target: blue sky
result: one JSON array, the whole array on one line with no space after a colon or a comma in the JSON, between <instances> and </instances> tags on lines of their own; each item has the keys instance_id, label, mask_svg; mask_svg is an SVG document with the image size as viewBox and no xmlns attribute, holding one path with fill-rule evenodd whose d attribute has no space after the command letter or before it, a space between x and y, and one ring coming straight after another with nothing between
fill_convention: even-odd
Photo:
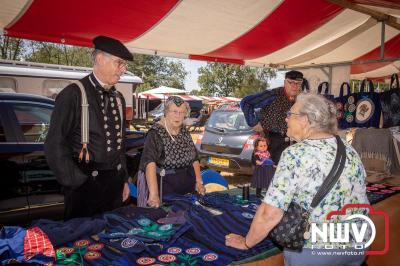
<instances>
[{"instance_id":1,"label":"blue sky","mask_svg":"<svg viewBox=\"0 0 400 266\"><path fill-rule=\"evenodd\" d=\"M184 66L186 71L189 72L189 73L185 81L185 87L187 90L191 90L195 89L199 90L200 88L197 82L198 76L198 68L205 66L206 66L206 62L204 61L193 60L185 59L172 59L182 62L183 66ZM282 86L283 84L284 77L282 72L278 72L277 78L270 81L271 88Z\"/></svg>"}]
</instances>

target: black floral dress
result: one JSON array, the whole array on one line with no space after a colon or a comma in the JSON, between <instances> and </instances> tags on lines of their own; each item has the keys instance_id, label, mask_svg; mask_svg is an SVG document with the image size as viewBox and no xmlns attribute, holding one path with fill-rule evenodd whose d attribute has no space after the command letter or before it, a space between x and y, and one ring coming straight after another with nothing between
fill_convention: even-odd
<instances>
[{"instance_id":1,"label":"black floral dress","mask_svg":"<svg viewBox=\"0 0 400 266\"><path fill-rule=\"evenodd\" d=\"M187 129L183 127L177 135L171 137L163 126L157 123L151 127L147 134L144 149L139 168L145 174L146 166L153 161L157 167L157 178L159 187L159 191L162 185L162 195L175 194L183 194L195 192L195 186L196 180L192 162L198 160L198 157L196 149L190 134ZM161 175L166 174L163 177L161 183ZM140 186L138 190L142 189Z\"/></svg>"}]
</instances>

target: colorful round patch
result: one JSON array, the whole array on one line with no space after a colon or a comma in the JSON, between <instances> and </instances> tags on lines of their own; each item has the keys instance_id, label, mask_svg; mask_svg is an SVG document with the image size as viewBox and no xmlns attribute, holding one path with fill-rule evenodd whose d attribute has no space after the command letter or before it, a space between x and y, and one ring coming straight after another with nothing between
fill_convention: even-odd
<instances>
[{"instance_id":1,"label":"colorful round patch","mask_svg":"<svg viewBox=\"0 0 400 266\"><path fill-rule=\"evenodd\" d=\"M354 96L349 96L348 98L348 102L349 104L353 104L355 101L355 100Z\"/></svg>"},{"instance_id":2,"label":"colorful round patch","mask_svg":"<svg viewBox=\"0 0 400 266\"><path fill-rule=\"evenodd\" d=\"M74 248L68 247L63 247L56 250L58 251L65 255L72 254L75 250Z\"/></svg>"},{"instance_id":3,"label":"colorful round patch","mask_svg":"<svg viewBox=\"0 0 400 266\"><path fill-rule=\"evenodd\" d=\"M90 243L90 241L86 240L77 240L79 241L75 241L73 245L76 247L84 247L89 245Z\"/></svg>"},{"instance_id":4,"label":"colorful round patch","mask_svg":"<svg viewBox=\"0 0 400 266\"><path fill-rule=\"evenodd\" d=\"M150 220L146 218L142 218L144 219L139 219L137 222L142 226L147 226L151 224L151 220Z\"/></svg>"},{"instance_id":5,"label":"colorful round patch","mask_svg":"<svg viewBox=\"0 0 400 266\"><path fill-rule=\"evenodd\" d=\"M214 261L218 259L218 255L214 253L209 253L207 254L206 254L201 258L205 261L209 262Z\"/></svg>"},{"instance_id":6,"label":"colorful round patch","mask_svg":"<svg viewBox=\"0 0 400 266\"><path fill-rule=\"evenodd\" d=\"M93 244L88 247L88 250L91 251L99 251L103 249L104 248L104 244L100 243L96 243L98 244Z\"/></svg>"},{"instance_id":7,"label":"colorful round patch","mask_svg":"<svg viewBox=\"0 0 400 266\"><path fill-rule=\"evenodd\" d=\"M202 251L201 250L200 248L189 248L188 250L187 248L185 252L188 254L193 255L198 254Z\"/></svg>"},{"instance_id":8,"label":"colorful round patch","mask_svg":"<svg viewBox=\"0 0 400 266\"><path fill-rule=\"evenodd\" d=\"M355 111L356 107L354 104L350 104L348 108L348 111L353 112Z\"/></svg>"},{"instance_id":9,"label":"colorful round patch","mask_svg":"<svg viewBox=\"0 0 400 266\"><path fill-rule=\"evenodd\" d=\"M346 121L349 123L353 122L354 118L353 115L349 115L346 117Z\"/></svg>"},{"instance_id":10,"label":"colorful round patch","mask_svg":"<svg viewBox=\"0 0 400 266\"><path fill-rule=\"evenodd\" d=\"M356 114L355 116L356 122L361 124L366 122L373 116L375 108L375 106L371 99L367 98L361 99L363 100L358 101L356 109Z\"/></svg>"},{"instance_id":11,"label":"colorful round patch","mask_svg":"<svg viewBox=\"0 0 400 266\"><path fill-rule=\"evenodd\" d=\"M396 191L400 190L400 186L395 186L393 187L389 188Z\"/></svg>"},{"instance_id":12,"label":"colorful round patch","mask_svg":"<svg viewBox=\"0 0 400 266\"><path fill-rule=\"evenodd\" d=\"M128 234L132 234L136 235L137 234L142 233L145 231L143 229L139 228L134 228L130 230L129 230Z\"/></svg>"},{"instance_id":13,"label":"colorful round patch","mask_svg":"<svg viewBox=\"0 0 400 266\"><path fill-rule=\"evenodd\" d=\"M250 213L246 212L243 212L242 215L244 217L247 219L253 219L254 217L254 215Z\"/></svg>"},{"instance_id":14,"label":"colorful round patch","mask_svg":"<svg viewBox=\"0 0 400 266\"><path fill-rule=\"evenodd\" d=\"M87 260L95 260L101 257L101 253L100 253L96 251L89 251L84 255L84 259Z\"/></svg>"},{"instance_id":15,"label":"colorful round patch","mask_svg":"<svg viewBox=\"0 0 400 266\"><path fill-rule=\"evenodd\" d=\"M172 229L172 224L164 224L166 225L161 225L159 228L160 231L167 231Z\"/></svg>"},{"instance_id":16,"label":"colorful round patch","mask_svg":"<svg viewBox=\"0 0 400 266\"><path fill-rule=\"evenodd\" d=\"M138 241L135 239L128 238L124 239L121 243L121 247L124 248L130 248L134 246L135 246Z\"/></svg>"},{"instance_id":17,"label":"colorful round patch","mask_svg":"<svg viewBox=\"0 0 400 266\"><path fill-rule=\"evenodd\" d=\"M167 249L167 252L171 254L180 254L182 251L182 249L178 247L171 247Z\"/></svg>"},{"instance_id":18,"label":"colorful round patch","mask_svg":"<svg viewBox=\"0 0 400 266\"><path fill-rule=\"evenodd\" d=\"M140 258L136 260L136 263L139 265L149 265L155 262L156 260L156 259L149 257L140 257Z\"/></svg>"},{"instance_id":19,"label":"colorful round patch","mask_svg":"<svg viewBox=\"0 0 400 266\"><path fill-rule=\"evenodd\" d=\"M157 259L161 262L167 263L176 261L176 259L177 259L175 255L169 254L162 254L157 257Z\"/></svg>"},{"instance_id":20,"label":"colorful round patch","mask_svg":"<svg viewBox=\"0 0 400 266\"><path fill-rule=\"evenodd\" d=\"M343 104L341 102L337 102L336 105L336 109L339 111L343 110Z\"/></svg>"}]
</instances>

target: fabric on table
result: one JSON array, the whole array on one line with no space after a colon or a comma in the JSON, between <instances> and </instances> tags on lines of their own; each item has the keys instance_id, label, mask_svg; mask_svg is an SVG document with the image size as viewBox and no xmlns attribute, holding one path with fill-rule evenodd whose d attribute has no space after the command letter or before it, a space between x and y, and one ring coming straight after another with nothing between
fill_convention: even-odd
<instances>
[{"instance_id":1,"label":"fabric on table","mask_svg":"<svg viewBox=\"0 0 400 266\"><path fill-rule=\"evenodd\" d=\"M55 253L53 246L45 233L39 227L34 227L27 230L20 227L7 226L0 229L0 263L3 265L15 262L26 263L34 263L45 264L54 261Z\"/></svg>"},{"instance_id":2,"label":"fabric on table","mask_svg":"<svg viewBox=\"0 0 400 266\"><path fill-rule=\"evenodd\" d=\"M60 221L54 221L50 220L42 219L35 221L33 225L42 229L48 236L51 242L55 246L60 246L65 244L69 242L80 238L87 235L91 235L96 234L100 232L104 229L106 225L106 221L102 219L96 218L95 219L89 218L75 218L64 222Z\"/></svg>"},{"instance_id":3,"label":"fabric on table","mask_svg":"<svg viewBox=\"0 0 400 266\"><path fill-rule=\"evenodd\" d=\"M228 261L224 265L228 264L233 261L240 260L247 257L253 256L265 250L275 248L275 246L270 240L266 239L261 242L257 245L249 250L242 251L229 247L225 246L225 235L233 232L244 236L248 231L258 206L261 201L252 194L250 198L250 202L243 202L240 197L231 195L224 193L211 193L205 195L201 200L193 202L192 200L185 200L183 195L180 199L177 197L167 203L173 204L173 210L186 210L188 222L193 226L189 233L184 235L183 238L200 244L215 252L222 261ZM199 202L208 202L206 206Z\"/></svg>"},{"instance_id":4,"label":"fabric on table","mask_svg":"<svg viewBox=\"0 0 400 266\"><path fill-rule=\"evenodd\" d=\"M400 192L400 186L392 186L384 184L376 184L368 183L367 186L367 196L371 204L375 204L383 200Z\"/></svg>"},{"instance_id":5,"label":"fabric on table","mask_svg":"<svg viewBox=\"0 0 400 266\"><path fill-rule=\"evenodd\" d=\"M388 129L362 128L357 129L352 142L352 145L362 159L367 158L381 160L385 162L385 173L391 173L396 170L395 167L396 166L395 161L397 157L395 152L392 134L390 130Z\"/></svg>"}]
</instances>

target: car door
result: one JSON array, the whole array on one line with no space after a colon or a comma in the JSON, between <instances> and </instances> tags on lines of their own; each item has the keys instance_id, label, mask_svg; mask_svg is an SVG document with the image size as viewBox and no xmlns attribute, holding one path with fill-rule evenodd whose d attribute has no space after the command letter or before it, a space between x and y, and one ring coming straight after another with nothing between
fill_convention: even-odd
<instances>
[{"instance_id":1,"label":"car door","mask_svg":"<svg viewBox=\"0 0 400 266\"><path fill-rule=\"evenodd\" d=\"M29 217L29 213L28 190L24 179L23 168L24 170L23 154L20 149L19 145L22 135L22 133L16 125L15 117L12 110L6 101L0 100L0 167L1 171L0 178L0 224L5 224L9 225L14 224L21 224L27 221Z\"/></svg>"},{"instance_id":2,"label":"car door","mask_svg":"<svg viewBox=\"0 0 400 266\"><path fill-rule=\"evenodd\" d=\"M30 213L30 220L41 218L56 219L61 219L63 216L63 197L60 186L57 181L52 171L49 169L44 152L44 141L46 137L50 122L51 114L54 106L47 103L21 101L21 102L16 101L11 103L18 125L23 134L23 138L20 142L20 148L23 154L24 166L24 179L28 188L28 197Z\"/></svg>"}]
</instances>

